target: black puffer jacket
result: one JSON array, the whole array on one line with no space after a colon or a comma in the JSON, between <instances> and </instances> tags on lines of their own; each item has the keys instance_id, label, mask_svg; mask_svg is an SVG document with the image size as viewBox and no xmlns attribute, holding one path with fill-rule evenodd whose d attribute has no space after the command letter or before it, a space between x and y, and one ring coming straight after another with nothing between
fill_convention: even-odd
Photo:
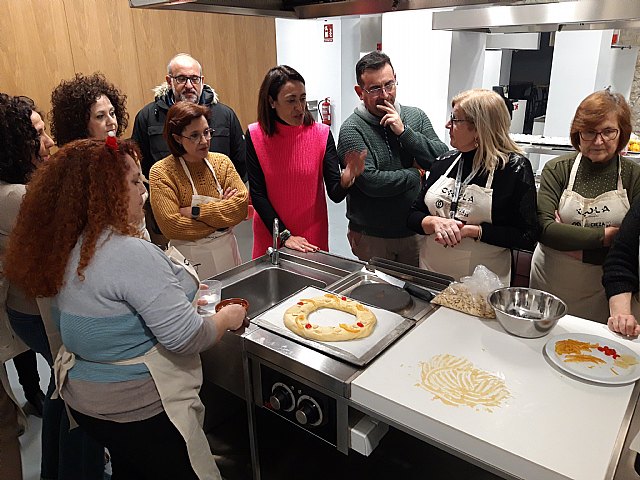
<instances>
[{"instance_id":1,"label":"black puffer jacket","mask_svg":"<svg viewBox=\"0 0 640 480\"><path fill-rule=\"evenodd\" d=\"M166 83L154 89L156 95L155 100L141 109L136 116L133 130L132 137L139 145L143 154L142 169L144 174L148 177L151 166L156 162L168 156L170 153L162 134L167 113L169 108L174 102L172 92ZM204 85L199 104L209 106L212 114L208 124L214 131L209 151L225 154L230 158L242 179L246 182L246 147L242 128L234 111L229 107L219 102L216 92L209 85Z\"/></svg>"}]
</instances>

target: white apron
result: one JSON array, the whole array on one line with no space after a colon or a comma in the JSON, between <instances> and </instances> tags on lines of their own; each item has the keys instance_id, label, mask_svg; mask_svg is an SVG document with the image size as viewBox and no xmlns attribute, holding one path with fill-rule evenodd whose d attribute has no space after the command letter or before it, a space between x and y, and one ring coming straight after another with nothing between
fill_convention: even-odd
<instances>
[{"instance_id":1,"label":"white apron","mask_svg":"<svg viewBox=\"0 0 640 480\"><path fill-rule=\"evenodd\" d=\"M608 302L601 282L603 273L602 266L585 263L562 252L538 243L532 258L530 281L530 286L556 295L567 303L569 314L602 323L607 323L609 312ZM574 162L567 187L563 192L558 205L558 212L563 223L588 228L619 226L630 207L626 191L623 187L621 176L621 161L618 156L618 177L616 190L605 192L594 198L586 198L573 191L573 187L582 156L579 152Z\"/></svg>"},{"instance_id":2,"label":"white apron","mask_svg":"<svg viewBox=\"0 0 640 480\"><path fill-rule=\"evenodd\" d=\"M452 276L457 280L464 276L470 276L477 265L483 264L497 275L505 286L510 285L511 267L511 256L510 249L499 247L469 238L463 238L461 242L453 247L446 248L435 241L435 235L427 235L422 245L420 253L420 267L425 269ZM461 183L460 173L455 179L447 177L453 167L460 162L461 153L446 171L428 190L423 199L429 211L440 217L450 218L456 190L460 191L455 214L455 218L467 224L476 225L483 223L492 223L491 211L492 205L492 185L494 170L489 173L485 187L468 184L474 176L474 171ZM457 188L456 182L461 184Z\"/></svg>"},{"instance_id":3,"label":"white apron","mask_svg":"<svg viewBox=\"0 0 640 480\"><path fill-rule=\"evenodd\" d=\"M221 476L203 430L204 407L198 395L203 382L200 354L180 355L171 352L158 343L145 354L135 358L110 363L114 365L131 365L143 363L147 366L156 386L165 412L172 423L184 438L192 467L200 480L222 480ZM62 345L55 360L54 369L56 384L56 394L62 398L61 392L68 373L75 363L75 356ZM182 259L169 256L173 262L183 265L199 284L198 276L191 265ZM198 298L197 293L193 300L194 306Z\"/></svg>"},{"instance_id":4,"label":"white apron","mask_svg":"<svg viewBox=\"0 0 640 480\"><path fill-rule=\"evenodd\" d=\"M223 231L216 231L204 238L197 240L186 241L178 240L171 240L168 244L179 250L197 269L200 278L206 279L237 266L242 263L236 238L231 227ZM179 158L181 165L191 184L193 191L191 206L197 206L207 203L222 201L221 199L198 194L190 173L183 159ZM220 198L223 194L223 190L212 167L206 158L205 163L212 173Z\"/></svg>"}]
</instances>

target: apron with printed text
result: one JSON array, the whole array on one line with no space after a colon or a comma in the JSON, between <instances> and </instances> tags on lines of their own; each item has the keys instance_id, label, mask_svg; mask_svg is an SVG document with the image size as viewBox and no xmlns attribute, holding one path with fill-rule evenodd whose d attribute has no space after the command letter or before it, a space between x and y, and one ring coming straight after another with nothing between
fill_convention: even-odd
<instances>
[{"instance_id":1,"label":"apron with printed text","mask_svg":"<svg viewBox=\"0 0 640 480\"><path fill-rule=\"evenodd\" d=\"M432 271L452 276L458 281L462 277L471 275L478 264L484 265L497 275L505 286L510 285L511 263L511 255L509 249L492 245L469 238L463 238L461 242L453 247L446 248L435 241L435 235L427 235L422 244L420 255L420 267ZM485 187L472 184L468 185L474 174L474 171L463 182L455 218L467 224L476 225L483 223L492 223L492 185L494 170L489 173ZM455 179L448 176L453 167L461 160L461 154L441 177L437 179L425 194L424 201L430 212L439 217L449 218L455 186Z\"/></svg>"},{"instance_id":2,"label":"apron with printed text","mask_svg":"<svg viewBox=\"0 0 640 480\"><path fill-rule=\"evenodd\" d=\"M216 231L202 239L186 241L180 240L170 240L169 245L176 248L190 261L192 265L196 265L200 278L206 279L241 264L241 258L236 238L231 227L223 231ZM216 198L198 194L190 173L183 159L179 158L181 165L191 184L193 191L191 206L198 206L208 203L221 201L223 190L212 167L207 159L204 160L214 179L220 198Z\"/></svg>"},{"instance_id":3,"label":"apron with printed text","mask_svg":"<svg viewBox=\"0 0 640 480\"><path fill-rule=\"evenodd\" d=\"M567 303L569 314L602 323L606 323L609 316L608 302L601 282L603 273L602 266L585 263L562 252L549 247L539 242L533 254L531 267L530 286L554 294ZM586 198L573 191L573 187L582 156L579 152L574 162L567 187L562 193L558 206L558 213L563 223L588 228L597 228L613 226L619 227L630 206L626 191L623 187L621 176L621 161L618 157L618 176L616 190L605 192L593 198Z\"/></svg>"},{"instance_id":4,"label":"apron with printed text","mask_svg":"<svg viewBox=\"0 0 640 480\"><path fill-rule=\"evenodd\" d=\"M146 364L160 397L165 413L184 439L192 468L200 480L222 480L221 476L203 430L204 406L200 400L199 393L203 381L200 354L180 355L171 352L158 343L143 355L130 359L112 362L113 365L123 365ZM56 384L56 395L61 397L61 392L68 373L75 363L75 355L62 345L55 360L54 369ZM175 263L183 265L199 286L198 275L188 261L179 255L169 254L169 258ZM197 293L193 301L194 307L198 298Z\"/></svg>"}]
</instances>

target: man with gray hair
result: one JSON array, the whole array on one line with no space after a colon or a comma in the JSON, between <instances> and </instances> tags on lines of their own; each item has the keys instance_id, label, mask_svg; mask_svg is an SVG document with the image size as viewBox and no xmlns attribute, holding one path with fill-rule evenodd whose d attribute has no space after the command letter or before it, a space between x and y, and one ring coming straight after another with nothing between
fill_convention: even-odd
<instances>
[{"instance_id":1,"label":"man with gray hair","mask_svg":"<svg viewBox=\"0 0 640 480\"><path fill-rule=\"evenodd\" d=\"M166 116L170 106L179 101L187 101L207 106L212 111L208 126L213 129L210 151L224 154L230 158L241 178L246 182L246 168L245 163L246 149L243 131L235 112L229 107L219 102L217 93L210 86L205 84L201 64L187 53L179 53L170 60L167 66L166 82L154 88L155 100L144 107L137 113L134 124L132 137L139 145L143 154L142 171L147 178L152 165L170 154L167 144L163 137L163 130Z\"/></svg>"}]
</instances>

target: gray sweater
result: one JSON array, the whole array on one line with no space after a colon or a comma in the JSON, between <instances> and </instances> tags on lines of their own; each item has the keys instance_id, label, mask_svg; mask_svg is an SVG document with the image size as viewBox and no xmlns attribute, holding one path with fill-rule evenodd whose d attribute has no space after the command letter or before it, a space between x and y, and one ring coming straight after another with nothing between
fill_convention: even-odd
<instances>
[{"instance_id":1,"label":"gray sweater","mask_svg":"<svg viewBox=\"0 0 640 480\"><path fill-rule=\"evenodd\" d=\"M159 342L169 350L179 354L193 354L213 346L216 335L214 324L201 318L191 304L199 286L182 267L171 262L158 247L142 239L105 232L98 241L94 255L85 271L83 280L76 274L82 238L72 250L65 275L65 283L52 303L52 316L58 325L65 347L76 355L76 361L63 391L65 401L73 408L90 416L117 421L136 421L151 417L162 409L157 391L146 366L142 364L126 366L114 365L109 362L141 356Z\"/></svg>"},{"instance_id":2,"label":"gray sweater","mask_svg":"<svg viewBox=\"0 0 640 480\"><path fill-rule=\"evenodd\" d=\"M447 146L439 140L426 113L415 107L395 105L405 126L405 131L398 137L388 128L383 128L380 124L380 118L374 116L361 104L341 126L337 150L343 166L346 152L367 150L364 172L357 179L347 195L347 217L349 221L349 229L368 235L385 238L404 238L414 234L406 225L406 219L410 208L420 189L420 174L414 163L427 171L436 158L448 150Z\"/></svg>"}]
</instances>

